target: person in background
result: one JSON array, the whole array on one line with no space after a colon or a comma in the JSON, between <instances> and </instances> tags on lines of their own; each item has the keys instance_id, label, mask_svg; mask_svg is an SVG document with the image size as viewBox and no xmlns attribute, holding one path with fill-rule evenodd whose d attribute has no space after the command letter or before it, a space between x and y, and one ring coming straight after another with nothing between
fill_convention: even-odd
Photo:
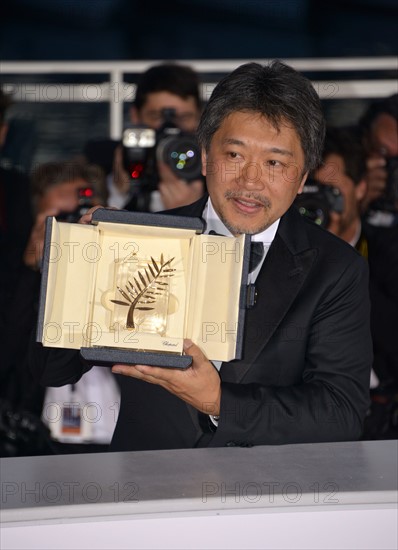
<instances>
[{"instance_id":1,"label":"person in background","mask_svg":"<svg viewBox=\"0 0 398 550\"><path fill-rule=\"evenodd\" d=\"M367 191L361 206L368 223L376 227L392 227L398 225L398 93L386 98L372 102L359 121L359 127L361 138L367 154L367 169L366 173Z\"/></svg>"},{"instance_id":2,"label":"person in background","mask_svg":"<svg viewBox=\"0 0 398 550\"><path fill-rule=\"evenodd\" d=\"M49 162L36 166L31 175L32 183L32 201L35 218L35 222L23 255L24 265L33 270L39 270L41 264L44 239L45 224L47 216L54 216L63 221L77 221L89 208L106 200L106 186L103 172L97 165L89 165L76 160L71 161Z\"/></svg>"},{"instance_id":3,"label":"person in background","mask_svg":"<svg viewBox=\"0 0 398 550\"><path fill-rule=\"evenodd\" d=\"M15 293L15 282L23 265L22 258L33 223L33 213L31 201L30 179L28 175L15 167L1 164L0 169L0 349L4 349L7 342L6 331L8 313L12 307ZM7 114L12 104L11 96L8 95L0 88L0 156L5 143L8 129ZM6 370L3 363L0 368L0 397L4 399Z\"/></svg>"},{"instance_id":4,"label":"person in background","mask_svg":"<svg viewBox=\"0 0 398 550\"><path fill-rule=\"evenodd\" d=\"M119 389L109 369L96 367L76 385L57 389L49 388L45 391L32 379L27 363L27 351L36 326L41 278L41 267L47 216L54 216L60 221L76 223L90 207L104 202L106 195L105 176L99 167L72 160L59 162L50 162L38 165L32 172L32 198L35 220L23 254L23 268L14 283L15 289L14 300L7 317L6 344L3 350L2 368L6 374L6 392L8 401L14 410L40 418L50 430L53 452L60 453L103 451L107 449L113 431L115 411L106 407L118 407ZM68 430L65 424L67 415L70 424L74 419L74 426ZM92 410L81 410L89 403L93 403ZM34 453L33 443L27 452ZM23 451L16 449L16 454Z\"/></svg>"},{"instance_id":5,"label":"person in background","mask_svg":"<svg viewBox=\"0 0 398 550\"><path fill-rule=\"evenodd\" d=\"M326 229L353 246L366 258L368 257L367 245L364 241L363 228L361 217L361 204L367 192L366 173L366 159L365 152L354 128L336 127L327 127L321 166L311 174L312 178L323 185L328 184L338 189L343 197L343 210L339 212L331 208L329 212L329 222Z\"/></svg>"},{"instance_id":6,"label":"person in background","mask_svg":"<svg viewBox=\"0 0 398 550\"><path fill-rule=\"evenodd\" d=\"M331 185L339 190L343 198L343 208L341 212L330 210L330 221L326 229L350 244L368 261L370 270L369 288L371 303L371 327L374 358L370 385L372 402L366 418L364 434L364 439L375 439L398 438L398 418L393 418L398 412L398 342L395 329L398 325L398 303L395 290L398 278L398 263L393 256L383 254L373 236L373 229L361 215L361 204L367 192L367 177L366 152L362 144L356 127L346 128L331 128L327 128L322 165L311 175L318 183Z\"/></svg>"},{"instance_id":7,"label":"person in background","mask_svg":"<svg viewBox=\"0 0 398 550\"><path fill-rule=\"evenodd\" d=\"M396 282L398 277L398 94L396 93L382 99L373 101L360 119L358 124L361 138L367 154L367 164L366 179L368 186L368 191L362 204L363 218L366 222L367 235L373 246L372 265L373 277L379 281L379 287L382 292L380 298L384 297L384 307L374 312L374 317L378 320L380 333L383 325L390 330L390 318L384 314L392 307L398 307L398 286ZM395 356L390 356L389 365L395 364L395 368L383 367L384 374L383 378L390 379L393 386L397 383L398 374L397 361L397 354L394 350Z\"/></svg>"},{"instance_id":8,"label":"person in background","mask_svg":"<svg viewBox=\"0 0 398 550\"><path fill-rule=\"evenodd\" d=\"M219 81L203 111L197 134L202 151L202 164L208 193L191 205L164 211L163 215L199 217L205 222L206 231L227 235L249 234L259 250L259 262L248 276L248 283L256 285L257 297L255 305L246 312L242 359L223 363L208 361L200 347L200 342L184 341L184 351L193 358L188 369L171 369L140 365L115 365L111 368L121 379L121 407L111 446L111 451L121 451L209 447L246 447L264 445L355 440L361 437L365 415L369 405L369 384L372 356L369 316L368 264L353 247L301 216L293 204L297 193L301 193L308 175L321 161L325 124L320 101L310 81L285 63L274 61L264 66L258 63L245 63ZM61 385L80 378L89 367L80 360L79 351L47 348L38 343L31 348L30 365L33 373L43 385ZM93 209L81 218L81 223L90 223Z\"/></svg>"},{"instance_id":9,"label":"person in background","mask_svg":"<svg viewBox=\"0 0 398 550\"><path fill-rule=\"evenodd\" d=\"M166 113L172 113L171 122L183 132L194 135L199 121L202 108L199 79L198 75L191 67L174 63L163 63L151 67L143 73L138 81L134 100L129 110L129 119L132 124L144 125L158 131L166 121ZM144 188L137 191L133 188L139 186L140 182L132 180L123 163L122 146L119 141L102 140L91 140L86 145L83 153L88 162L100 164L106 172L109 192L108 206L138 211L157 211L167 208L172 208L193 202L203 195L205 189L202 177L189 182L182 177L177 177L167 164L161 161L157 161L157 189L148 191Z\"/></svg>"}]
</instances>

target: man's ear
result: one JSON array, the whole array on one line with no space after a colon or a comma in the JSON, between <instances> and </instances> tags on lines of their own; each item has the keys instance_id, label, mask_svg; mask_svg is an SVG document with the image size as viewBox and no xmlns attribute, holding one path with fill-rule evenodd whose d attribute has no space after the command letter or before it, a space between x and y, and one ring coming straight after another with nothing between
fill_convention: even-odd
<instances>
[{"instance_id":1,"label":"man's ear","mask_svg":"<svg viewBox=\"0 0 398 550\"><path fill-rule=\"evenodd\" d=\"M367 189L367 184L365 179L362 179L355 187L355 195L357 202L361 202L364 197L366 193Z\"/></svg>"},{"instance_id":2,"label":"man's ear","mask_svg":"<svg viewBox=\"0 0 398 550\"><path fill-rule=\"evenodd\" d=\"M201 171L202 175L205 176L207 175L207 154L204 148L202 148L201 157L202 166Z\"/></svg>"},{"instance_id":3,"label":"man's ear","mask_svg":"<svg viewBox=\"0 0 398 550\"><path fill-rule=\"evenodd\" d=\"M303 176L301 181L300 184L297 194L301 194L303 191L304 186L306 181L309 174L308 170Z\"/></svg>"},{"instance_id":4,"label":"man's ear","mask_svg":"<svg viewBox=\"0 0 398 550\"><path fill-rule=\"evenodd\" d=\"M138 124L139 122L139 118L138 111L135 105L132 105L129 110L129 114L130 122L133 124Z\"/></svg>"}]
</instances>

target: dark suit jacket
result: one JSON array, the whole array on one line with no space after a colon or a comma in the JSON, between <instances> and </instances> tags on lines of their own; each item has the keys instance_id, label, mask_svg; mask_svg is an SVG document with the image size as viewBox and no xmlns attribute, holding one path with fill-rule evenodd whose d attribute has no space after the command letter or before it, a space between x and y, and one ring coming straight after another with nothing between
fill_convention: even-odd
<instances>
[{"instance_id":1,"label":"dark suit jacket","mask_svg":"<svg viewBox=\"0 0 398 550\"><path fill-rule=\"evenodd\" d=\"M246 318L243 359L223 364L220 373L222 381L221 415L218 428L214 431L209 426L207 417L160 387L126 377L122 378L121 407L111 447L113 451L182 448L201 446L245 446L269 444L355 440L361 436L364 417L369 404L369 383L372 358L372 348L369 324L368 273L366 261L350 246L304 218L292 207L283 217L257 280L258 300L254 308L248 311ZM87 367L78 361L76 353L37 347L32 355L32 367L45 385L60 385L76 381ZM201 216L206 199L204 196L198 203L168 212L181 215Z\"/></svg>"},{"instance_id":2,"label":"dark suit jacket","mask_svg":"<svg viewBox=\"0 0 398 550\"><path fill-rule=\"evenodd\" d=\"M4 355L7 354L9 342L10 320L14 314L15 299L18 299L17 290L17 282L22 271L24 271L23 256L33 224L33 218L32 199L30 191L30 179L26 174L14 168L6 168L0 167L0 348L2 352L0 363L0 397L8 398L8 380L10 375L8 362L4 360ZM29 293L30 288L22 290ZM20 323L24 324L24 319L20 319Z\"/></svg>"},{"instance_id":3,"label":"dark suit jacket","mask_svg":"<svg viewBox=\"0 0 398 550\"><path fill-rule=\"evenodd\" d=\"M398 340L397 336L398 314L398 225L388 228L371 226L363 222L362 227L362 235L366 240L368 247L369 276L371 308L371 327L373 342L374 361L373 366L382 386L394 386L398 391Z\"/></svg>"}]
</instances>

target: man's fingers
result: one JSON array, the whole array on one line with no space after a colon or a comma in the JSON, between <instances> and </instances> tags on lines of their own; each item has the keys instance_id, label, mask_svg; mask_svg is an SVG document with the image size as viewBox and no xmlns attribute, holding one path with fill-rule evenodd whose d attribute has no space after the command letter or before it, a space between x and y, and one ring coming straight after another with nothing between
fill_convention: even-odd
<instances>
[{"instance_id":1,"label":"man's fingers","mask_svg":"<svg viewBox=\"0 0 398 550\"><path fill-rule=\"evenodd\" d=\"M208 360L204 354L199 347L190 340L188 339L184 339L183 349L184 349L185 354L192 356L193 360L193 364L194 363L198 366L202 363L206 361L207 362Z\"/></svg>"},{"instance_id":2,"label":"man's fingers","mask_svg":"<svg viewBox=\"0 0 398 550\"><path fill-rule=\"evenodd\" d=\"M112 372L116 374L120 374L146 380L147 381L167 380L170 374L170 370L162 368L145 365L135 365L115 364L112 368Z\"/></svg>"},{"instance_id":3,"label":"man's fingers","mask_svg":"<svg viewBox=\"0 0 398 550\"><path fill-rule=\"evenodd\" d=\"M159 172L160 181L166 180L173 180L178 179L169 166L165 163L161 161L158 161L158 174Z\"/></svg>"},{"instance_id":4,"label":"man's fingers","mask_svg":"<svg viewBox=\"0 0 398 550\"><path fill-rule=\"evenodd\" d=\"M91 208L79 219L78 223L83 224L90 224L92 220L92 215L97 209L102 208L106 208L102 205L98 205ZM113 209L115 208L108 207L107 208Z\"/></svg>"},{"instance_id":5,"label":"man's fingers","mask_svg":"<svg viewBox=\"0 0 398 550\"><path fill-rule=\"evenodd\" d=\"M385 167L386 166L386 162L385 158L380 156L381 157L369 157L366 162L366 165L368 170L381 167Z\"/></svg>"}]
</instances>

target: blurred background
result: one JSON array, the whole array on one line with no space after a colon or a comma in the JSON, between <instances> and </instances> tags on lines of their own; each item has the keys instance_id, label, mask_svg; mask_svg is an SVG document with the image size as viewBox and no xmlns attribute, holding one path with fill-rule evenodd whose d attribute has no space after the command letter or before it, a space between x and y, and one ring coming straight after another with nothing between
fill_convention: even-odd
<instances>
[{"instance_id":1,"label":"blurred background","mask_svg":"<svg viewBox=\"0 0 398 550\"><path fill-rule=\"evenodd\" d=\"M88 139L106 136L117 138L126 116L126 105L134 93L134 83L139 73L156 60L185 60L200 72L205 97L220 77L244 60L284 59L310 77L318 87L328 120L335 124L349 124L356 121L372 98L397 92L397 37L398 5L395 0L350 0L327 2L311 0L176 0L155 7L152 1L122 0L10 0L3 4L0 33L1 83L15 100L8 114L11 124L2 160L28 170L35 164L78 153ZM328 65L326 58L334 58L338 61ZM314 63L298 63L297 60L309 60Z\"/></svg>"},{"instance_id":2,"label":"blurred background","mask_svg":"<svg viewBox=\"0 0 398 550\"><path fill-rule=\"evenodd\" d=\"M148 173L141 178L144 162L125 164L124 151L119 145L124 128L130 121L129 110L139 76L148 68L166 60L191 66L199 75L202 99L206 102L219 79L246 61L265 63L272 59L282 60L310 78L320 97L329 126L355 126L373 101L398 93L398 0L169 0L158 5L150 0L3 0L0 21L0 86L11 99L11 106L3 96L0 126L0 347L2 351L0 366L0 456L25 456L54 453L54 444L40 419L45 391L30 377L28 349L37 321L46 215L55 210L62 220L77 221L88 207L112 200L112 205L132 210L157 211L197 200L193 195L203 188L201 179L188 183L175 176L164 182L174 204L165 204L165 186L148 186ZM371 287L376 297L372 309L375 327L375 367L382 375L368 417L367 438L397 438L398 409L397 340L397 275L398 183L398 152L390 146L396 132L395 120L386 119L388 140L377 142L377 162L366 173L368 180L394 195L373 225L381 228L380 250L372 261L378 267ZM80 439L75 448L56 437L56 452L88 452ZM83 166L75 161L94 143L95 161L99 166ZM325 217L332 207L319 189L320 204L305 208ZM84 377L82 393L92 388L110 389L112 385ZM359 134L350 134L349 164L356 164L355 145ZM355 186L354 179L347 204L358 215ZM99 439L89 439L92 451L105 444L104 431ZM105 394L79 393L96 397L94 403L106 403ZM355 228L355 243L360 243L358 224ZM108 403L118 403L117 389ZM57 396L64 405L73 397ZM392 226L392 238L384 237ZM343 175L347 181L347 163ZM105 436L111 438L113 428Z\"/></svg>"},{"instance_id":3,"label":"blurred background","mask_svg":"<svg viewBox=\"0 0 398 550\"><path fill-rule=\"evenodd\" d=\"M246 57L311 57L389 55L396 54L397 34L397 2L393 0L336 0L329 2L318 0L177 0L162 3L155 8L152 1L123 0L13 0L3 4L1 39L1 59L7 60L95 60L171 58L178 59L230 59Z\"/></svg>"}]
</instances>

